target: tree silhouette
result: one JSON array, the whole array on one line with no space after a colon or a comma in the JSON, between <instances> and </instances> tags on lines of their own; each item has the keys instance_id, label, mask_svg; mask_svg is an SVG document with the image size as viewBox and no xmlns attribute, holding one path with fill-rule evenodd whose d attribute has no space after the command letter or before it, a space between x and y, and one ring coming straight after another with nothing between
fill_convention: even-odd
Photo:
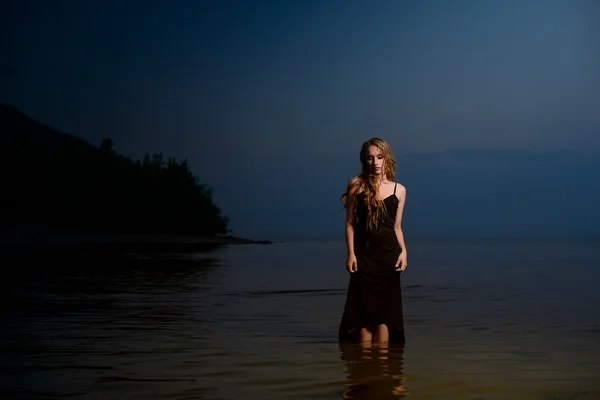
<instances>
[{"instance_id":1,"label":"tree silhouette","mask_svg":"<svg viewBox=\"0 0 600 400\"><path fill-rule=\"evenodd\" d=\"M106 153L113 153L114 142L109 138L104 138L101 142L100 146L100 150Z\"/></svg>"},{"instance_id":2,"label":"tree silhouette","mask_svg":"<svg viewBox=\"0 0 600 400\"><path fill-rule=\"evenodd\" d=\"M0 127L2 143L8 143L3 170L4 191L8 206L0 210L0 223L40 225L52 229L140 233L186 233L198 235L211 236L229 233L229 219L221 214L221 210L213 201L212 190L208 185L201 183L186 160L178 161L173 158L165 159L161 153L151 155L147 154L140 160L135 161L116 152L112 138L104 138L98 148L80 139L54 130L30 119L13 108L0 106Z\"/></svg>"}]
</instances>

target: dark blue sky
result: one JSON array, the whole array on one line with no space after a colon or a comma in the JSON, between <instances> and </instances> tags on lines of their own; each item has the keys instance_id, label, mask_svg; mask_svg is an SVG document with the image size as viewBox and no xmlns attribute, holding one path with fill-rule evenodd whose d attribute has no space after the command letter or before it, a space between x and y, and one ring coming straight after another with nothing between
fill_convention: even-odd
<instances>
[{"instance_id":1,"label":"dark blue sky","mask_svg":"<svg viewBox=\"0 0 600 400\"><path fill-rule=\"evenodd\" d=\"M214 187L215 200L230 217L235 234L261 236L296 235L343 236L343 213L338 199L348 179L359 170L358 153L361 143L372 135L388 139L399 161L398 180L408 188L405 235L600 236L600 162L600 3L594 0L355 1L105 1L101 2L14 0L0 20L7 33L0 64L0 101L14 104L33 118L98 145L102 137L112 136L119 152L137 158L147 151L188 159L201 180Z\"/></svg>"}]
</instances>

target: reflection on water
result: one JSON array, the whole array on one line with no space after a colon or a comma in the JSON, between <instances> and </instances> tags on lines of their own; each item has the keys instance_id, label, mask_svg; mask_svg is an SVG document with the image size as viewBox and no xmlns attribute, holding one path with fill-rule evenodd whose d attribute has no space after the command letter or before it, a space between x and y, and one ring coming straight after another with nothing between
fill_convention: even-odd
<instances>
[{"instance_id":1,"label":"reflection on water","mask_svg":"<svg viewBox=\"0 0 600 400\"><path fill-rule=\"evenodd\" d=\"M404 398L407 392L404 386L405 378L403 374L404 346L368 346L348 344L340 344L341 359L347 367L347 389L342 392L341 397L345 399L397 399Z\"/></svg>"},{"instance_id":2,"label":"reflection on water","mask_svg":"<svg viewBox=\"0 0 600 400\"><path fill-rule=\"evenodd\" d=\"M528 250L522 244L441 242L412 243L412 269L403 276L407 338L407 346L387 348L338 345L337 334L348 278L343 269L344 243L301 243L262 246L227 246L194 251L137 249L21 254L15 261L3 260L0 366L2 399L46 399L51 398L114 399L364 399L474 399L599 400L600 364L600 292L596 289L600 260L595 244L532 245Z\"/></svg>"}]
</instances>

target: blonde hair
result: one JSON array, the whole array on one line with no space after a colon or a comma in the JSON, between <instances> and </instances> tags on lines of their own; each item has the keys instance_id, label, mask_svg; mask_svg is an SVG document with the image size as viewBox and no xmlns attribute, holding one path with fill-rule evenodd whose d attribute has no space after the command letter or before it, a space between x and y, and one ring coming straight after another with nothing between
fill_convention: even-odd
<instances>
[{"instance_id":1,"label":"blonde hair","mask_svg":"<svg viewBox=\"0 0 600 400\"><path fill-rule=\"evenodd\" d=\"M378 176L372 173L367 163L368 150L370 146L374 146L378 148L384 159L382 175L389 180L394 182L395 176L396 161L389 145L386 141L380 138L375 137L368 140L363 143L360 152L361 172L355 181L360 193L364 193L367 210L367 229L375 232L378 228L378 223L382 214L386 208L383 199L380 199L378 195L379 181ZM345 192L340 199L345 208L346 204L344 198L348 196ZM355 203L355 210L356 211L356 202ZM354 215L356 219L356 212Z\"/></svg>"}]
</instances>

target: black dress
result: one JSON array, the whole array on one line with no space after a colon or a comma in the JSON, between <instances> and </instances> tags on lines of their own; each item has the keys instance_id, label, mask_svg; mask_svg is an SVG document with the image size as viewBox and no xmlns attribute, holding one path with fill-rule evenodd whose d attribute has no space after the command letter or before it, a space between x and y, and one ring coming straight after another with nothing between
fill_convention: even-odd
<instances>
[{"instance_id":1,"label":"black dress","mask_svg":"<svg viewBox=\"0 0 600 400\"><path fill-rule=\"evenodd\" d=\"M405 343L400 271L396 271L395 265L402 250L398 242L394 229L394 225L398 204L395 186L393 194L384 199L385 211L378 224L378 229L375 233L367 231L367 208L364 193L358 195L356 201L356 221L354 225L354 248L357 261L357 271L351 274L343 313L339 329L339 340L356 342L360 340L360 329L367 326L374 334L378 325L384 324L388 327L390 342Z\"/></svg>"}]
</instances>

